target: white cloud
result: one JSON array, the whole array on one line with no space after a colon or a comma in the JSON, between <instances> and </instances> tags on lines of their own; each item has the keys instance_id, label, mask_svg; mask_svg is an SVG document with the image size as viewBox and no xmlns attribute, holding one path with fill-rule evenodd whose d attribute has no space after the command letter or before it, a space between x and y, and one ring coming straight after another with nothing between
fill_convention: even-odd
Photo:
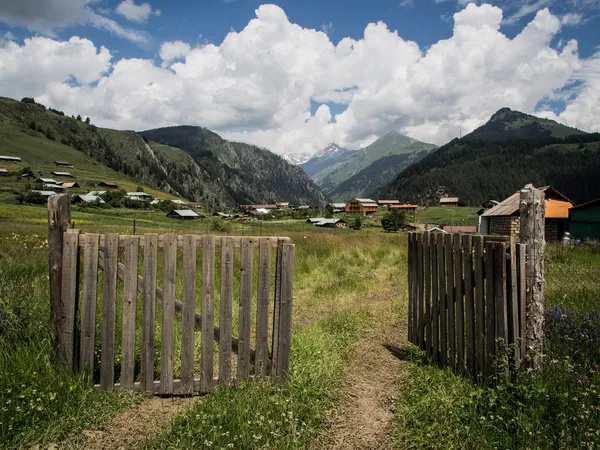
<instances>
[{"instance_id":1,"label":"white cloud","mask_svg":"<svg viewBox=\"0 0 600 450\"><path fill-rule=\"evenodd\" d=\"M142 23L148 20L151 15L160 15L160 10L153 10L152 6L148 3L143 3L136 5L134 0L124 0L116 7L115 11L130 21L138 23Z\"/></svg>"},{"instance_id":2,"label":"white cloud","mask_svg":"<svg viewBox=\"0 0 600 450\"><path fill-rule=\"evenodd\" d=\"M148 42L150 36L143 31L126 29L113 20L97 13L91 7L97 0L9 0L0 2L0 21L12 26L21 26L48 36L56 37L55 31L77 25L90 24L95 27L112 33L118 36L140 44Z\"/></svg>"},{"instance_id":3,"label":"white cloud","mask_svg":"<svg viewBox=\"0 0 600 450\"><path fill-rule=\"evenodd\" d=\"M567 13L561 17L561 23L565 26L573 26L578 25L582 22L583 18L583 14L575 13Z\"/></svg>"},{"instance_id":4,"label":"white cloud","mask_svg":"<svg viewBox=\"0 0 600 450\"><path fill-rule=\"evenodd\" d=\"M504 14L497 6L469 4L454 16L453 35L423 50L380 22L368 24L361 39L344 38L335 45L325 33L291 23L281 7L263 4L256 11L256 16L239 32L231 31L220 45L209 44L194 48L182 41L162 43L160 53L162 68L149 59L120 59L111 65L108 49L97 50L89 40L74 48L51 39L38 43L36 37L20 46L14 42L5 44L0 55L0 95L31 96L65 112L87 114L99 125L125 129L144 129L177 124L194 124L209 127L226 137L262 145L278 152L313 152L332 142L354 149L393 129L426 141L442 144L457 136L459 127L466 133L485 122L497 109L505 106L531 113L540 102L555 95L576 76L581 84L559 119L586 125L581 127L593 130L592 118L598 116L600 78L592 75L597 68L592 60L580 61L575 40L553 47L551 43L562 25L560 20L544 8L512 39L500 32ZM331 108L324 104L311 116L311 101L348 104L343 112L332 117ZM42 61L47 70L36 71L31 61ZM45 49L34 51L34 42Z\"/></svg>"},{"instance_id":5,"label":"white cloud","mask_svg":"<svg viewBox=\"0 0 600 450\"><path fill-rule=\"evenodd\" d=\"M166 64L176 59L183 58L189 54L191 50L191 46L187 43L180 40L176 41L168 42L163 42L161 46L159 55L162 60L164 64Z\"/></svg>"},{"instance_id":6,"label":"white cloud","mask_svg":"<svg viewBox=\"0 0 600 450\"><path fill-rule=\"evenodd\" d=\"M414 1L412 0L402 0L398 5L398 7L402 8L406 7L411 9L414 8Z\"/></svg>"}]
</instances>

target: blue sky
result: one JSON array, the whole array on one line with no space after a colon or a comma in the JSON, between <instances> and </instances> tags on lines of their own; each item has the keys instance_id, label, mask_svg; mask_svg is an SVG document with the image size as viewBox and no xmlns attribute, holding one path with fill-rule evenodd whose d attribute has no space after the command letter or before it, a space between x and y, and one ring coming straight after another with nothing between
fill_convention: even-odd
<instances>
[{"instance_id":1,"label":"blue sky","mask_svg":"<svg viewBox=\"0 0 600 450\"><path fill-rule=\"evenodd\" d=\"M600 78L598 61L600 0L490 0L487 4L462 0L330 0L278 1L267 4L258 1L186 0L22 0L17 3L0 1L0 56L10 63L0 67L0 95L18 97L25 93L54 106L93 117L99 125L134 129L182 123L204 125L226 136L269 147L281 153L312 152L332 141L351 147L363 145L392 129L439 144L455 136L459 127L466 131L479 125L501 105L542 115L588 130L599 129L595 117ZM44 67L30 80L26 74L37 66Z\"/></svg>"}]
</instances>

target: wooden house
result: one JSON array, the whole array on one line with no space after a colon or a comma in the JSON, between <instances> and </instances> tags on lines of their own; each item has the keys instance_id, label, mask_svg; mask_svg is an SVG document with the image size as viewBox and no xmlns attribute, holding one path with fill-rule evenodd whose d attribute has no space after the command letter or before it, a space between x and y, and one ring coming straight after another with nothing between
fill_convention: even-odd
<instances>
[{"instance_id":1,"label":"wooden house","mask_svg":"<svg viewBox=\"0 0 600 450\"><path fill-rule=\"evenodd\" d=\"M8 170L4 168L0 168L0 176L8 176Z\"/></svg>"},{"instance_id":2,"label":"wooden house","mask_svg":"<svg viewBox=\"0 0 600 450\"><path fill-rule=\"evenodd\" d=\"M66 161L55 160L53 163L54 164L58 167L65 167L72 168L73 166L70 162Z\"/></svg>"},{"instance_id":3,"label":"wooden house","mask_svg":"<svg viewBox=\"0 0 600 450\"><path fill-rule=\"evenodd\" d=\"M378 209L378 204L374 200L366 198L356 198L349 201L346 206L346 213L348 214L366 216L375 213Z\"/></svg>"},{"instance_id":4,"label":"wooden house","mask_svg":"<svg viewBox=\"0 0 600 450\"><path fill-rule=\"evenodd\" d=\"M600 239L600 198L572 207L569 211L569 232L573 237L581 239Z\"/></svg>"},{"instance_id":5,"label":"wooden house","mask_svg":"<svg viewBox=\"0 0 600 450\"><path fill-rule=\"evenodd\" d=\"M63 182L59 185L65 189L75 188L79 188L80 187L78 183L76 182Z\"/></svg>"},{"instance_id":6,"label":"wooden house","mask_svg":"<svg viewBox=\"0 0 600 450\"><path fill-rule=\"evenodd\" d=\"M520 214L519 210L520 192L517 192L497 205L481 214L479 218L479 233L486 235L518 236L520 231ZM560 240L568 227L569 209L573 207L573 203L565 196L550 186L539 188L545 195L545 238L547 241Z\"/></svg>"},{"instance_id":7,"label":"wooden house","mask_svg":"<svg viewBox=\"0 0 600 450\"><path fill-rule=\"evenodd\" d=\"M107 188L115 189L119 187L118 186L116 183L109 181L102 181L97 185L99 186Z\"/></svg>"},{"instance_id":8,"label":"wooden house","mask_svg":"<svg viewBox=\"0 0 600 450\"><path fill-rule=\"evenodd\" d=\"M337 203L331 203L327 204L326 209L331 213L341 213L345 212L346 207L346 203L342 203L341 202Z\"/></svg>"},{"instance_id":9,"label":"wooden house","mask_svg":"<svg viewBox=\"0 0 600 450\"><path fill-rule=\"evenodd\" d=\"M173 210L166 214L166 217L175 218L183 220L186 220L199 219L200 217L197 213L191 210Z\"/></svg>"},{"instance_id":10,"label":"wooden house","mask_svg":"<svg viewBox=\"0 0 600 450\"><path fill-rule=\"evenodd\" d=\"M91 195L87 194L89 195L78 195L74 197L73 198L71 202L74 204L87 203L92 203L105 204L105 201L100 197L95 195Z\"/></svg>"},{"instance_id":11,"label":"wooden house","mask_svg":"<svg viewBox=\"0 0 600 450\"><path fill-rule=\"evenodd\" d=\"M277 202L276 205L278 209L285 209L289 208L290 204L289 202Z\"/></svg>"},{"instance_id":12,"label":"wooden house","mask_svg":"<svg viewBox=\"0 0 600 450\"><path fill-rule=\"evenodd\" d=\"M443 197L445 198L440 198L439 205L447 207L447 206L454 207L460 206L459 205L459 198L457 197Z\"/></svg>"},{"instance_id":13,"label":"wooden house","mask_svg":"<svg viewBox=\"0 0 600 450\"><path fill-rule=\"evenodd\" d=\"M21 158L19 157L8 156L0 155L0 161L12 162L17 163L17 162L21 162Z\"/></svg>"},{"instance_id":14,"label":"wooden house","mask_svg":"<svg viewBox=\"0 0 600 450\"><path fill-rule=\"evenodd\" d=\"M377 203L380 208L385 209L391 209L392 206L401 204L399 200L377 200Z\"/></svg>"}]
</instances>

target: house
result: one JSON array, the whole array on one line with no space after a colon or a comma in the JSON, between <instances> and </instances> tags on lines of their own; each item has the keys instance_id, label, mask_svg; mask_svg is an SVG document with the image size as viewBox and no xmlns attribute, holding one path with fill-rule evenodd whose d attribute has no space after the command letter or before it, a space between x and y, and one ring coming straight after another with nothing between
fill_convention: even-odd
<instances>
[{"instance_id":1,"label":"house","mask_svg":"<svg viewBox=\"0 0 600 450\"><path fill-rule=\"evenodd\" d=\"M432 233L446 234L447 232L444 230L436 226L434 226L426 230Z\"/></svg>"},{"instance_id":2,"label":"house","mask_svg":"<svg viewBox=\"0 0 600 450\"><path fill-rule=\"evenodd\" d=\"M459 198L457 197L443 197L445 198L440 198L439 202L440 206L450 206L454 207L459 206Z\"/></svg>"},{"instance_id":3,"label":"house","mask_svg":"<svg viewBox=\"0 0 600 450\"><path fill-rule=\"evenodd\" d=\"M171 203L184 206L188 203L179 199L174 199L170 201L172 202Z\"/></svg>"},{"instance_id":4,"label":"house","mask_svg":"<svg viewBox=\"0 0 600 450\"><path fill-rule=\"evenodd\" d=\"M399 205L401 201L397 200L377 200L377 204L383 209L388 209L393 205Z\"/></svg>"},{"instance_id":5,"label":"house","mask_svg":"<svg viewBox=\"0 0 600 450\"><path fill-rule=\"evenodd\" d=\"M329 212L334 213L341 213L345 212L346 204L347 203L328 203L326 207Z\"/></svg>"},{"instance_id":6,"label":"house","mask_svg":"<svg viewBox=\"0 0 600 450\"><path fill-rule=\"evenodd\" d=\"M38 193L44 197L48 197L55 194L55 192L54 191L44 190L33 190L30 192L33 192Z\"/></svg>"},{"instance_id":7,"label":"house","mask_svg":"<svg viewBox=\"0 0 600 450\"><path fill-rule=\"evenodd\" d=\"M201 217L195 212L191 210L173 210L166 214L166 217L175 218L183 220L186 220L197 219Z\"/></svg>"},{"instance_id":8,"label":"house","mask_svg":"<svg viewBox=\"0 0 600 450\"><path fill-rule=\"evenodd\" d=\"M512 195L492 208L484 212L479 218L479 232L484 235L518 236L520 231L520 218L519 213L520 191ZM548 241L561 239L568 226L569 210L573 207L573 203L565 196L550 186L539 188L545 195L545 239Z\"/></svg>"},{"instance_id":9,"label":"house","mask_svg":"<svg viewBox=\"0 0 600 450\"><path fill-rule=\"evenodd\" d=\"M259 209L267 209L265 210L277 209L277 205L275 204L251 204L249 205L240 205L240 210L245 211L247 211Z\"/></svg>"},{"instance_id":10,"label":"house","mask_svg":"<svg viewBox=\"0 0 600 450\"><path fill-rule=\"evenodd\" d=\"M56 172L52 172L52 175L56 176L69 177L73 177L73 175L68 172L64 172L54 171Z\"/></svg>"},{"instance_id":11,"label":"house","mask_svg":"<svg viewBox=\"0 0 600 450\"><path fill-rule=\"evenodd\" d=\"M57 184L59 183L55 180L50 178L39 178L35 181L38 183L51 184Z\"/></svg>"},{"instance_id":12,"label":"house","mask_svg":"<svg viewBox=\"0 0 600 450\"><path fill-rule=\"evenodd\" d=\"M581 239L600 239L600 198L572 207L569 211L569 232L573 237Z\"/></svg>"},{"instance_id":13,"label":"house","mask_svg":"<svg viewBox=\"0 0 600 450\"><path fill-rule=\"evenodd\" d=\"M477 227L475 226L443 226L443 231L447 233L477 233Z\"/></svg>"},{"instance_id":14,"label":"house","mask_svg":"<svg viewBox=\"0 0 600 450\"><path fill-rule=\"evenodd\" d=\"M297 211L304 210L308 210L313 208L309 205L301 205L296 208Z\"/></svg>"},{"instance_id":15,"label":"house","mask_svg":"<svg viewBox=\"0 0 600 450\"><path fill-rule=\"evenodd\" d=\"M78 188L80 187L78 183L76 182L63 182L59 185L63 188L66 189L74 188Z\"/></svg>"},{"instance_id":16,"label":"house","mask_svg":"<svg viewBox=\"0 0 600 450\"><path fill-rule=\"evenodd\" d=\"M374 200L366 198L356 198L349 201L346 206L346 213L349 214L360 215L364 216L372 214L378 210L378 204Z\"/></svg>"},{"instance_id":17,"label":"house","mask_svg":"<svg viewBox=\"0 0 600 450\"><path fill-rule=\"evenodd\" d=\"M418 205L414 204L393 204L389 206L390 211L391 210L396 210L396 209L400 210L411 211L415 211L418 209Z\"/></svg>"},{"instance_id":18,"label":"house","mask_svg":"<svg viewBox=\"0 0 600 450\"><path fill-rule=\"evenodd\" d=\"M17 163L17 162L21 162L21 158L19 157L6 156L0 155L0 161L5 161Z\"/></svg>"},{"instance_id":19,"label":"house","mask_svg":"<svg viewBox=\"0 0 600 450\"><path fill-rule=\"evenodd\" d=\"M8 170L4 168L0 168L0 176L8 176Z\"/></svg>"},{"instance_id":20,"label":"house","mask_svg":"<svg viewBox=\"0 0 600 450\"><path fill-rule=\"evenodd\" d=\"M337 218L320 218L322 219L318 222L313 224L318 227L331 228L347 228L347 224L344 220Z\"/></svg>"},{"instance_id":21,"label":"house","mask_svg":"<svg viewBox=\"0 0 600 450\"><path fill-rule=\"evenodd\" d=\"M147 193L143 192L127 192L126 196L131 200L136 200L140 201L151 200L153 199L153 196Z\"/></svg>"},{"instance_id":22,"label":"house","mask_svg":"<svg viewBox=\"0 0 600 450\"><path fill-rule=\"evenodd\" d=\"M100 197L95 195L91 195L87 194L89 195L78 195L73 198L72 201L73 204L84 203L92 203L105 204L105 201Z\"/></svg>"},{"instance_id":23,"label":"house","mask_svg":"<svg viewBox=\"0 0 600 450\"><path fill-rule=\"evenodd\" d=\"M118 185L116 183L108 181L102 181L97 185L99 186L107 188L116 189L118 188Z\"/></svg>"},{"instance_id":24,"label":"house","mask_svg":"<svg viewBox=\"0 0 600 450\"><path fill-rule=\"evenodd\" d=\"M212 215L216 217L220 217L223 219L228 219L233 218L233 215L221 212L216 212Z\"/></svg>"},{"instance_id":25,"label":"house","mask_svg":"<svg viewBox=\"0 0 600 450\"><path fill-rule=\"evenodd\" d=\"M46 183L42 185L42 188L48 190L60 191L64 190L64 187L56 183Z\"/></svg>"},{"instance_id":26,"label":"house","mask_svg":"<svg viewBox=\"0 0 600 450\"><path fill-rule=\"evenodd\" d=\"M72 168L73 166L70 162L66 161L62 161L56 160L52 163L54 164L58 167L65 167Z\"/></svg>"},{"instance_id":27,"label":"house","mask_svg":"<svg viewBox=\"0 0 600 450\"><path fill-rule=\"evenodd\" d=\"M290 204L289 202L278 202L274 205L276 205L278 209L285 209L289 208Z\"/></svg>"},{"instance_id":28,"label":"house","mask_svg":"<svg viewBox=\"0 0 600 450\"><path fill-rule=\"evenodd\" d=\"M269 209L263 208L255 208L257 209L252 209L247 212L248 215L255 216L261 216L269 213L270 211Z\"/></svg>"}]
</instances>

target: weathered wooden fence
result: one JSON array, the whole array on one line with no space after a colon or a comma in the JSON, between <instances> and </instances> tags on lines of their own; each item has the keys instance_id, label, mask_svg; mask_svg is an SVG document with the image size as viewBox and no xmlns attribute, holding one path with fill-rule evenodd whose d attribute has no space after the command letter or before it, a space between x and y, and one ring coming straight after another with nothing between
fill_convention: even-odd
<instances>
[{"instance_id":1,"label":"weathered wooden fence","mask_svg":"<svg viewBox=\"0 0 600 450\"><path fill-rule=\"evenodd\" d=\"M217 384L227 385L252 377L285 377L289 370L294 258L294 245L286 238L228 237L209 235L167 235L123 236L116 234L81 234L76 230L66 230L63 237L60 294L61 311L58 329L58 356L68 371L81 369L99 373L99 388L138 389L163 395L205 393ZM215 324L215 270L219 272L218 310L219 324ZM201 293L201 314L196 312L197 284ZM200 355L195 355L196 331L200 334ZM180 319L180 334L175 338L175 317ZM100 357L95 356L98 330L100 334ZM233 314L234 296L239 304L238 314ZM237 321L238 337L233 337L233 326ZM175 297L178 287L181 291L181 302ZM270 306L271 291L274 299L272 312ZM213 340L219 343L217 356ZM233 291L239 280L239 290ZM254 337L255 347L250 346Z\"/></svg>"},{"instance_id":2,"label":"weathered wooden fence","mask_svg":"<svg viewBox=\"0 0 600 450\"><path fill-rule=\"evenodd\" d=\"M476 235L426 233L409 233L408 241L409 253L409 322L408 335L410 342L419 346L440 364L451 367L458 373L483 380L497 372L497 356L507 356L510 364L518 365L526 351L526 246L504 238L486 238Z\"/></svg>"}]
</instances>

